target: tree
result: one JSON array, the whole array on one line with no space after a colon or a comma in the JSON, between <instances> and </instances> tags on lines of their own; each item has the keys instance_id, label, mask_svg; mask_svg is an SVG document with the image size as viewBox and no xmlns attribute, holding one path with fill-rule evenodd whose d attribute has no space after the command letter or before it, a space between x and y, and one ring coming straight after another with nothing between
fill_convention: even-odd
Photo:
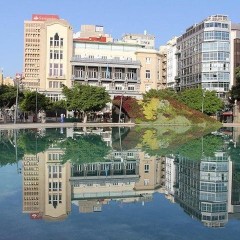
<instances>
[{"instance_id":1,"label":"tree","mask_svg":"<svg viewBox=\"0 0 240 240\"><path fill-rule=\"evenodd\" d=\"M31 130L21 131L19 134L17 142L19 147L24 150L24 154L36 154L40 152L43 152L47 150L49 146L53 141L48 135L42 136L36 132L30 129Z\"/></svg>"},{"instance_id":2,"label":"tree","mask_svg":"<svg viewBox=\"0 0 240 240\"><path fill-rule=\"evenodd\" d=\"M234 100L238 100L239 102L240 98L240 67L238 67L235 69L236 85L234 86L232 86L232 88L230 92L231 96L231 98L234 102Z\"/></svg>"},{"instance_id":3,"label":"tree","mask_svg":"<svg viewBox=\"0 0 240 240\"><path fill-rule=\"evenodd\" d=\"M63 93L66 97L66 105L68 110L81 111L83 112L84 118L84 123L88 122L87 121L87 114L92 111L99 111L105 107L106 103L110 102L110 97L108 93L106 92L105 88L87 85L85 85L75 84L73 88L69 88L65 86L63 88Z\"/></svg>"},{"instance_id":4,"label":"tree","mask_svg":"<svg viewBox=\"0 0 240 240\"><path fill-rule=\"evenodd\" d=\"M163 99L167 99L171 98L178 99L179 97L178 95L174 90L170 89L162 89L158 90L154 89L151 89L143 95L143 101L145 102L151 100L153 98L159 98L160 100Z\"/></svg>"},{"instance_id":5,"label":"tree","mask_svg":"<svg viewBox=\"0 0 240 240\"><path fill-rule=\"evenodd\" d=\"M17 88L12 86L6 85L1 85L0 88L0 109L3 115L4 121L5 124L7 120L7 109L12 107L16 102L17 90ZM22 97L22 93L20 91L19 96L20 99Z\"/></svg>"},{"instance_id":6,"label":"tree","mask_svg":"<svg viewBox=\"0 0 240 240\"><path fill-rule=\"evenodd\" d=\"M75 138L68 138L61 143L60 145L64 150L64 154L62 157L62 161L65 162L69 160L73 163L77 164L95 162L103 161L105 156L109 153L110 149L107 145L102 139L99 135L90 134L88 135L82 135Z\"/></svg>"},{"instance_id":7,"label":"tree","mask_svg":"<svg viewBox=\"0 0 240 240\"><path fill-rule=\"evenodd\" d=\"M22 148L21 148L14 142L14 138L13 134L10 134L9 130L2 130L0 134L0 167L3 166L10 164L16 164L19 159L22 159L24 153ZM16 148L18 148L17 152L16 153Z\"/></svg>"},{"instance_id":8,"label":"tree","mask_svg":"<svg viewBox=\"0 0 240 240\"><path fill-rule=\"evenodd\" d=\"M201 111L203 110L203 112L209 115L216 114L216 112L222 109L224 105L221 99L217 97L216 92L214 91L205 91L201 89L188 89L180 93L180 100L185 103L185 104L191 108Z\"/></svg>"},{"instance_id":9,"label":"tree","mask_svg":"<svg viewBox=\"0 0 240 240\"><path fill-rule=\"evenodd\" d=\"M45 110L49 108L50 108L51 104L50 99L43 94L39 93L35 91L34 92L30 91L26 91L24 94L24 98L23 99L20 103L20 108L24 111L28 111L35 112L37 108L38 109L42 109Z\"/></svg>"},{"instance_id":10,"label":"tree","mask_svg":"<svg viewBox=\"0 0 240 240\"><path fill-rule=\"evenodd\" d=\"M57 117L61 115L60 114L65 112L66 110L66 101L62 99L62 100L52 102L52 104L50 106L50 112L55 113L56 120L57 122Z\"/></svg>"}]
</instances>

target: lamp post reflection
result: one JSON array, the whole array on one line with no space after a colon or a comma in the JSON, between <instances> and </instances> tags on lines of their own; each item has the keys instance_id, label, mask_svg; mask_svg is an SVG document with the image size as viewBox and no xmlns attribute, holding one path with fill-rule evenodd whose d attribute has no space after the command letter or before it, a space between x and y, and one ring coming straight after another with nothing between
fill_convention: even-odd
<instances>
[{"instance_id":1,"label":"lamp post reflection","mask_svg":"<svg viewBox=\"0 0 240 240\"><path fill-rule=\"evenodd\" d=\"M15 79L17 88L16 101L15 106L16 104L15 108L14 117L14 123L15 125L17 121L18 111L18 102L19 88L19 84L22 79L22 75L18 73L17 75L16 73L16 77Z\"/></svg>"}]
</instances>

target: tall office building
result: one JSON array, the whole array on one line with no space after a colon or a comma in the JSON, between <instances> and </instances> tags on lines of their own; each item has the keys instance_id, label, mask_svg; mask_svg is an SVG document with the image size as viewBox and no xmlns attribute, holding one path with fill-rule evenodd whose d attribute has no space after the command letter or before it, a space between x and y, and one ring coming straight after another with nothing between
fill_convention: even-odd
<instances>
[{"instance_id":1,"label":"tall office building","mask_svg":"<svg viewBox=\"0 0 240 240\"><path fill-rule=\"evenodd\" d=\"M41 28L47 20L52 19L58 19L60 18L56 15L47 15L33 14L31 20L28 20L24 21L24 44L23 75L24 79L23 81L25 88L34 88L39 87L39 82L38 80L40 76L40 63L41 47L41 43L40 38L41 40L40 32Z\"/></svg>"},{"instance_id":2,"label":"tall office building","mask_svg":"<svg viewBox=\"0 0 240 240\"><path fill-rule=\"evenodd\" d=\"M32 14L32 20L24 22L24 60L23 81L24 87L35 91L36 90L44 93L53 100L57 100L61 99L61 88L62 84L69 86L71 86L71 72L70 61L72 54L72 27L65 20L61 19L56 15L52 15Z\"/></svg>"},{"instance_id":3,"label":"tall office building","mask_svg":"<svg viewBox=\"0 0 240 240\"><path fill-rule=\"evenodd\" d=\"M218 94L219 97L226 97L226 93L228 92L230 84L230 32L231 30L230 21L226 15L212 15L201 22L188 28L184 34L177 39L178 63L178 74L175 79L181 89L192 88L202 88L208 90L215 90Z\"/></svg>"}]
</instances>

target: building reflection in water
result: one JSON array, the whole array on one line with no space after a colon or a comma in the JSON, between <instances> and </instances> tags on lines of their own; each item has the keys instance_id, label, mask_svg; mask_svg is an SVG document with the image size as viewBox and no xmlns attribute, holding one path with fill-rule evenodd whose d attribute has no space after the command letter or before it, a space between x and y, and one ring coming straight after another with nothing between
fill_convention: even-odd
<instances>
[{"instance_id":1,"label":"building reflection in water","mask_svg":"<svg viewBox=\"0 0 240 240\"><path fill-rule=\"evenodd\" d=\"M234 218L239 211L240 197L239 178L235 178L239 171L239 165L233 163L225 150L215 151L213 156L209 157L205 156L204 151L200 160L193 160L180 155L170 154L166 157L151 156L135 145L128 142L129 149L124 144L124 137L129 134L124 130L119 130L119 135L111 129L89 129L85 130L69 128L65 131L61 131L62 139L69 137L73 138L78 135L92 133L100 135L105 142L111 149L102 161L86 163L73 163L67 162L63 164L61 158L64 153L64 149L60 148L57 141L49 146L46 151L34 154L25 154L22 161L23 187L23 213L29 213L32 219L61 220L65 219L71 211L71 204L78 205L80 213L101 212L104 205L112 201L119 201L123 203L141 202L144 206L145 201L152 201L154 192L163 193L173 203L177 203L191 216L198 219L207 227L223 227L228 221L228 215Z\"/></svg>"},{"instance_id":2,"label":"building reflection in water","mask_svg":"<svg viewBox=\"0 0 240 240\"><path fill-rule=\"evenodd\" d=\"M164 159L161 158L151 157L143 152L139 148L135 148L126 150L122 148L112 149L103 161L99 162L75 164L70 164L70 162L63 164L61 158L65 151L56 144L51 145L46 151L35 154L25 154L22 161L23 175L23 213L29 213L32 219L61 220L67 217L71 210L71 202L79 205L79 210L81 213L98 211L102 211L102 205L114 200L128 203L131 202L141 202L143 203L152 199L152 194L163 185L164 173ZM107 130L100 129L91 131L86 133L100 134L108 146L112 146L112 129ZM80 129L73 131L73 129L67 129L66 137L73 137L80 134L87 134ZM121 145L121 138L120 141L119 145Z\"/></svg>"},{"instance_id":3,"label":"building reflection in water","mask_svg":"<svg viewBox=\"0 0 240 240\"><path fill-rule=\"evenodd\" d=\"M177 176L175 186L174 198L187 213L203 222L204 225L210 227L223 227L228 221L227 207L228 193L228 176L229 158L225 152L216 152L214 157L204 157L199 161L195 161L179 156L175 158Z\"/></svg>"}]
</instances>

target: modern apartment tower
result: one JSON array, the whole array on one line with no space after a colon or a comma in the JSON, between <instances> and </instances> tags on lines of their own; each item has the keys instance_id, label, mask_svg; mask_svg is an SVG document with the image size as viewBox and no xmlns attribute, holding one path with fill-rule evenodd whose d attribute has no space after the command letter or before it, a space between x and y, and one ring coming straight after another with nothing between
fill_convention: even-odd
<instances>
[{"instance_id":1,"label":"modern apartment tower","mask_svg":"<svg viewBox=\"0 0 240 240\"><path fill-rule=\"evenodd\" d=\"M179 90L189 88L200 88L211 91L213 90L217 92L218 96L224 98L229 89L230 83L230 32L231 30L230 21L228 17L224 15L212 15L201 22L193 25L186 30L186 32L177 39L177 50L176 54L178 57L178 73L175 78L177 85L178 83Z\"/></svg>"}]
</instances>

